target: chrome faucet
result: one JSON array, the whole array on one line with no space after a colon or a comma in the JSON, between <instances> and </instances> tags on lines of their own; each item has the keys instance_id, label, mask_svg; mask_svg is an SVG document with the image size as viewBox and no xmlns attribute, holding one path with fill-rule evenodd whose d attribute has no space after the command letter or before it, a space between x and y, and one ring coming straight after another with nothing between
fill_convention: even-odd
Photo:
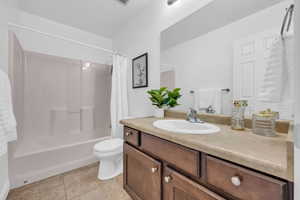
<instances>
[{"instance_id":1,"label":"chrome faucet","mask_svg":"<svg viewBox=\"0 0 300 200\"><path fill-rule=\"evenodd\" d=\"M192 123L205 123L199 119L197 115L197 111L195 109L191 108L190 109L190 110L187 115L187 119L186 120Z\"/></svg>"},{"instance_id":2,"label":"chrome faucet","mask_svg":"<svg viewBox=\"0 0 300 200\"><path fill-rule=\"evenodd\" d=\"M210 105L209 107L205 108L200 108L199 111L205 111L207 113L212 114L216 112L213 108L214 107Z\"/></svg>"},{"instance_id":3,"label":"chrome faucet","mask_svg":"<svg viewBox=\"0 0 300 200\"><path fill-rule=\"evenodd\" d=\"M212 114L216 112L213 108L214 107L210 105L207 109L206 112Z\"/></svg>"}]
</instances>

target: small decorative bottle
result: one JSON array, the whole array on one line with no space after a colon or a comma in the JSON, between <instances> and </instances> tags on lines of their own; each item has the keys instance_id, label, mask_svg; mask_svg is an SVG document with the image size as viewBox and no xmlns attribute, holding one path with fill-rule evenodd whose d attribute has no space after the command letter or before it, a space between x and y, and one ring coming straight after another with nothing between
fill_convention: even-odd
<instances>
[{"instance_id":1,"label":"small decorative bottle","mask_svg":"<svg viewBox=\"0 0 300 200\"><path fill-rule=\"evenodd\" d=\"M244 130L245 128L245 112L246 108L248 105L248 101L246 100L234 100L233 103L232 117L231 122L231 126L233 130Z\"/></svg>"}]
</instances>

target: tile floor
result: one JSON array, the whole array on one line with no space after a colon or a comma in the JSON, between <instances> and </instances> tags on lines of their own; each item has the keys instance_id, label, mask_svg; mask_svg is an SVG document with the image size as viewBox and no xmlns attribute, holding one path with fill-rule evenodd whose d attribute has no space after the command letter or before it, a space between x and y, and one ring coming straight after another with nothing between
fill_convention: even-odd
<instances>
[{"instance_id":1,"label":"tile floor","mask_svg":"<svg viewBox=\"0 0 300 200\"><path fill-rule=\"evenodd\" d=\"M31 184L12 190L9 194L7 200L132 200L124 190L122 186L123 179L122 175L116 178L108 181L101 181L97 179L98 164L94 164L59 175Z\"/></svg>"}]
</instances>

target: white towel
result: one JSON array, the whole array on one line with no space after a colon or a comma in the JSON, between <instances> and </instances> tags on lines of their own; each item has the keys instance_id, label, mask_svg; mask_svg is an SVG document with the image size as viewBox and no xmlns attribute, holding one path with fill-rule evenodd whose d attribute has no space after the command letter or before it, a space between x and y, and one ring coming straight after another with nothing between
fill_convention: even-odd
<instances>
[{"instance_id":1,"label":"white towel","mask_svg":"<svg viewBox=\"0 0 300 200\"><path fill-rule=\"evenodd\" d=\"M6 146L8 141L9 142L17 139L16 122L16 120L13 112L13 108L11 92L11 87L9 79L7 75L7 74L0 70L0 140L1 146ZM7 152L3 152L1 153L5 153Z\"/></svg>"},{"instance_id":2,"label":"white towel","mask_svg":"<svg viewBox=\"0 0 300 200\"><path fill-rule=\"evenodd\" d=\"M292 33L288 35L283 39L277 38L272 45L266 70L263 82L258 98L259 101L268 102L278 103L283 102L286 91L288 91L290 86L289 84L291 76L291 70L288 68L291 68L293 64L292 64L294 57L292 54L293 45L291 45L293 40L293 35Z\"/></svg>"},{"instance_id":3,"label":"white towel","mask_svg":"<svg viewBox=\"0 0 300 200\"><path fill-rule=\"evenodd\" d=\"M200 89L195 92L195 103L194 108L197 110L207 108L211 105L216 112L216 113L220 114L221 112L221 106L222 102L221 97L221 89Z\"/></svg>"}]
</instances>

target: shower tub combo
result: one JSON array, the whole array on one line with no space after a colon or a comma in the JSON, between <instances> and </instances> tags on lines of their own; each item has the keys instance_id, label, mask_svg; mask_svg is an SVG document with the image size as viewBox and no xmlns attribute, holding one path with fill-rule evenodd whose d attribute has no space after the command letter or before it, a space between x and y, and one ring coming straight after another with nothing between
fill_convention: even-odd
<instances>
[{"instance_id":1,"label":"shower tub combo","mask_svg":"<svg viewBox=\"0 0 300 200\"><path fill-rule=\"evenodd\" d=\"M17 187L77 168L97 161L93 153L93 146L100 141L111 138L110 125L110 103L111 81L111 66L104 64L98 64L72 59L43 54L35 52L24 51L15 35L11 34L10 70L9 71L12 82L13 98L14 108L18 125L18 141L9 146L9 165L11 183L12 187Z\"/></svg>"}]
</instances>

